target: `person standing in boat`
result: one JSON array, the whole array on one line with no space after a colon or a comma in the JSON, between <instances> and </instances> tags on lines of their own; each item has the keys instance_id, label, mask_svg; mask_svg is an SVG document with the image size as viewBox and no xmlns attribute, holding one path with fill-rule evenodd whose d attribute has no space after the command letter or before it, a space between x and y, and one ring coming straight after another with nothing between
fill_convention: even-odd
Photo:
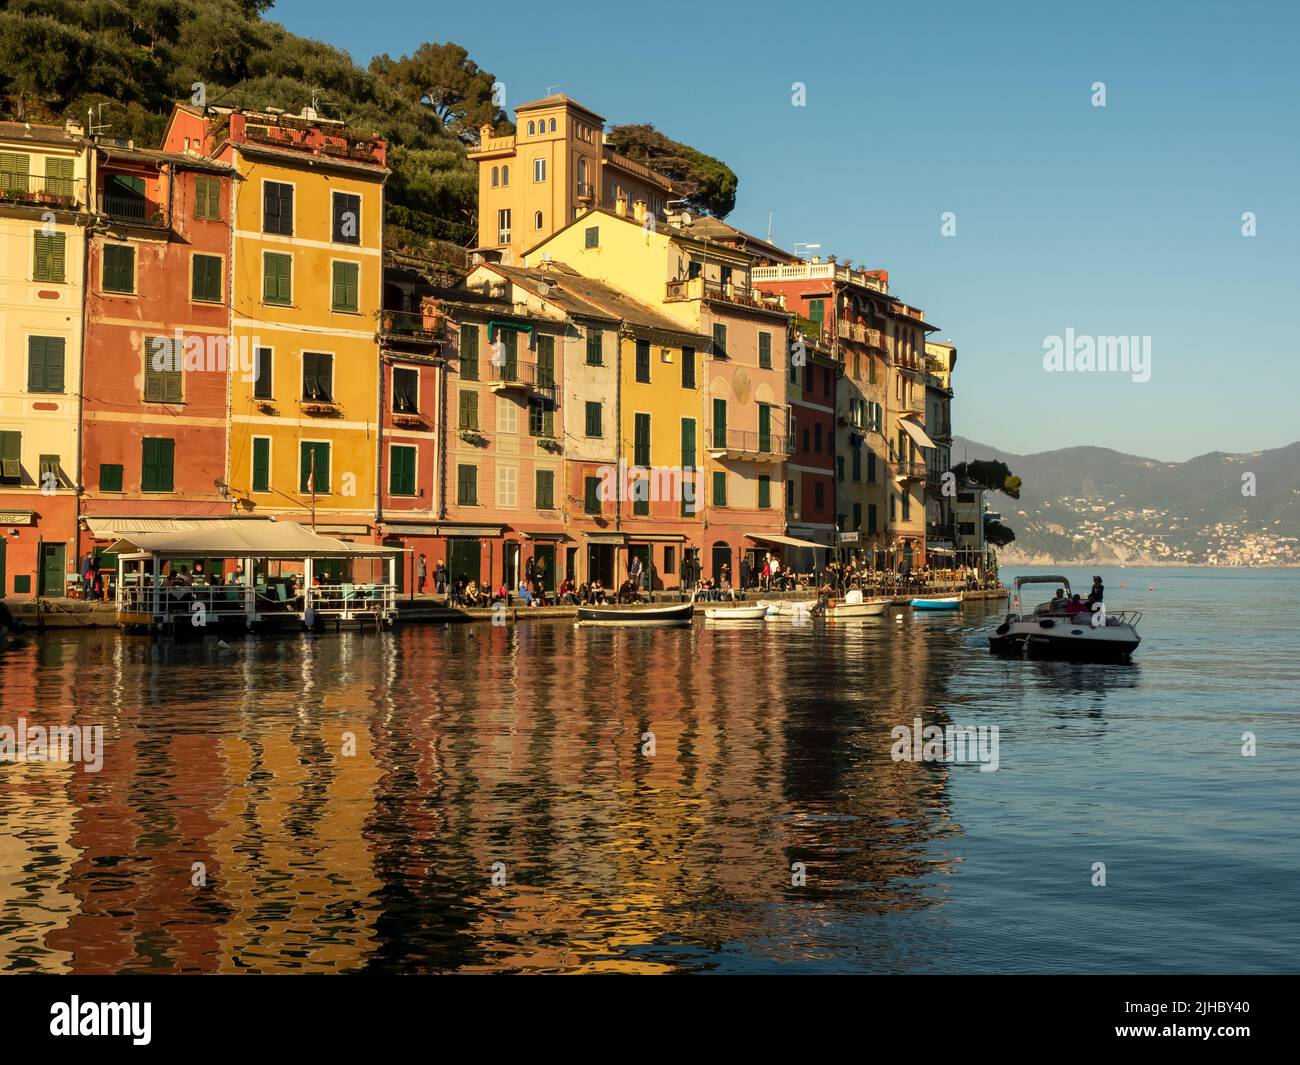
<instances>
[{"instance_id":1,"label":"person standing in boat","mask_svg":"<svg viewBox=\"0 0 1300 1065\"><path fill-rule=\"evenodd\" d=\"M1092 587L1088 596L1087 602L1090 608L1092 604L1102 602L1104 598L1104 585L1100 576L1094 576Z\"/></svg>"}]
</instances>

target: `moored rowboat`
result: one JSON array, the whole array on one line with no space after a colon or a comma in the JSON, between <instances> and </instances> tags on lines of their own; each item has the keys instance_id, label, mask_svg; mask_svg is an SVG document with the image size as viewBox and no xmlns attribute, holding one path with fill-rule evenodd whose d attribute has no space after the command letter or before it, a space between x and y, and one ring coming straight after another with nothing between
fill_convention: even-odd
<instances>
[{"instance_id":1,"label":"moored rowboat","mask_svg":"<svg viewBox=\"0 0 1300 1065\"><path fill-rule=\"evenodd\" d=\"M704 611L706 619L718 621L734 621L757 620L764 618L768 612L768 605L763 603L752 606L742 606L709 608Z\"/></svg>"},{"instance_id":2,"label":"moored rowboat","mask_svg":"<svg viewBox=\"0 0 1300 1065\"><path fill-rule=\"evenodd\" d=\"M647 625L690 625L693 618L694 602L662 607L622 605L606 606L579 606L577 625L616 625L620 626Z\"/></svg>"},{"instance_id":3,"label":"moored rowboat","mask_svg":"<svg viewBox=\"0 0 1300 1065\"><path fill-rule=\"evenodd\" d=\"M912 608L916 610L956 610L961 608L963 598L959 595L942 597L914 597L911 601Z\"/></svg>"}]
</instances>

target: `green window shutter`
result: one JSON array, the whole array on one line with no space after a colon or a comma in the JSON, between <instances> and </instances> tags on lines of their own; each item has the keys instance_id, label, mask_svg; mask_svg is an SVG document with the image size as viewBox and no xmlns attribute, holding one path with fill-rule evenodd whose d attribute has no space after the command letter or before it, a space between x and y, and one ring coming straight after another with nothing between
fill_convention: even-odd
<instances>
[{"instance_id":1,"label":"green window shutter","mask_svg":"<svg viewBox=\"0 0 1300 1065\"><path fill-rule=\"evenodd\" d=\"M650 343L645 340L636 340L635 345L635 377L638 382L650 383L651 377Z\"/></svg>"},{"instance_id":2,"label":"green window shutter","mask_svg":"<svg viewBox=\"0 0 1300 1065\"><path fill-rule=\"evenodd\" d=\"M255 353L255 378L253 394L255 399L269 399L273 397L273 353L271 348L256 348Z\"/></svg>"},{"instance_id":3,"label":"green window shutter","mask_svg":"<svg viewBox=\"0 0 1300 1065\"><path fill-rule=\"evenodd\" d=\"M727 493L726 472L718 471L713 473L713 502L714 506L721 507L727 506Z\"/></svg>"},{"instance_id":4,"label":"green window shutter","mask_svg":"<svg viewBox=\"0 0 1300 1065\"><path fill-rule=\"evenodd\" d=\"M541 387L550 388L555 386L555 364L554 337L550 335L540 334L537 337L537 384Z\"/></svg>"},{"instance_id":5,"label":"green window shutter","mask_svg":"<svg viewBox=\"0 0 1300 1065\"><path fill-rule=\"evenodd\" d=\"M457 466L457 505L477 505L477 467L471 464L463 464Z\"/></svg>"},{"instance_id":6,"label":"green window shutter","mask_svg":"<svg viewBox=\"0 0 1300 1065\"><path fill-rule=\"evenodd\" d=\"M267 438L255 437L252 442L252 490L256 492L267 492L270 488L270 455L271 441Z\"/></svg>"},{"instance_id":7,"label":"green window shutter","mask_svg":"<svg viewBox=\"0 0 1300 1065\"><path fill-rule=\"evenodd\" d=\"M459 429L478 430L477 406L478 397L476 392L463 390L459 394Z\"/></svg>"},{"instance_id":8,"label":"green window shutter","mask_svg":"<svg viewBox=\"0 0 1300 1065\"><path fill-rule=\"evenodd\" d=\"M771 507L771 481L769 476L765 475L758 475L758 507L763 510Z\"/></svg>"},{"instance_id":9,"label":"green window shutter","mask_svg":"<svg viewBox=\"0 0 1300 1065\"><path fill-rule=\"evenodd\" d=\"M103 266L102 286L105 292L134 293L135 248L125 245L104 245L103 250Z\"/></svg>"},{"instance_id":10,"label":"green window shutter","mask_svg":"<svg viewBox=\"0 0 1300 1065\"><path fill-rule=\"evenodd\" d=\"M182 373L179 369L163 375L164 391L164 401L170 403L179 403L183 400L182 381Z\"/></svg>"},{"instance_id":11,"label":"green window shutter","mask_svg":"<svg viewBox=\"0 0 1300 1065\"><path fill-rule=\"evenodd\" d=\"M195 218L214 220L220 220L220 182L218 178L207 176L198 176L196 180L195 195Z\"/></svg>"},{"instance_id":12,"label":"green window shutter","mask_svg":"<svg viewBox=\"0 0 1300 1065\"><path fill-rule=\"evenodd\" d=\"M721 357L725 358L727 355L727 326L722 323L714 323L712 328L713 340L713 352L716 357Z\"/></svg>"},{"instance_id":13,"label":"green window shutter","mask_svg":"<svg viewBox=\"0 0 1300 1065\"><path fill-rule=\"evenodd\" d=\"M99 487L102 492L121 492L123 484L123 467L119 464L101 464L99 468Z\"/></svg>"},{"instance_id":14,"label":"green window shutter","mask_svg":"<svg viewBox=\"0 0 1300 1065\"><path fill-rule=\"evenodd\" d=\"M197 301L206 302L222 302L221 284L222 262L221 257L197 254L193 256L192 298Z\"/></svg>"},{"instance_id":15,"label":"green window shutter","mask_svg":"<svg viewBox=\"0 0 1300 1065\"><path fill-rule=\"evenodd\" d=\"M462 324L460 334L461 375L464 380L479 380L479 326L472 324Z\"/></svg>"},{"instance_id":16,"label":"green window shutter","mask_svg":"<svg viewBox=\"0 0 1300 1065\"><path fill-rule=\"evenodd\" d=\"M158 438L147 438L142 441L142 490L148 492L170 492L174 490L174 440Z\"/></svg>"},{"instance_id":17,"label":"green window shutter","mask_svg":"<svg viewBox=\"0 0 1300 1065\"><path fill-rule=\"evenodd\" d=\"M759 332L759 366L765 368L772 368L772 335L767 332Z\"/></svg>"},{"instance_id":18,"label":"green window shutter","mask_svg":"<svg viewBox=\"0 0 1300 1065\"><path fill-rule=\"evenodd\" d=\"M290 305L292 301L292 257L286 254L276 253L264 253L264 289L263 302L280 305Z\"/></svg>"},{"instance_id":19,"label":"green window shutter","mask_svg":"<svg viewBox=\"0 0 1300 1065\"><path fill-rule=\"evenodd\" d=\"M416 477L415 473L416 457L416 447L396 446L390 450L390 477L389 490L390 494L412 496L416 495Z\"/></svg>"},{"instance_id":20,"label":"green window shutter","mask_svg":"<svg viewBox=\"0 0 1300 1065\"><path fill-rule=\"evenodd\" d=\"M356 313L359 308L359 265L355 263L337 262L333 264L333 275L332 310Z\"/></svg>"},{"instance_id":21,"label":"green window shutter","mask_svg":"<svg viewBox=\"0 0 1300 1065\"><path fill-rule=\"evenodd\" d=\"M634 430L634 464L638 466L649 467L651 463L650 422L650 415L638 413L635 415Z\"/></svg>"},{"instance_id":22,"label":"green window shutter","mask_svg":"<svg viewBox=\"0 0 1300 1065\"><path fill-rule=\"evenodd\" d=\"M554 509L554 472L547 470L536 470L535 475L535 509L542 510Z\"/></svg>"},{"instance_id":23,"label":"green window shutter","mask_svg":"<svg viewBox=\"0 0 1300 1065\"><path fill-rule=\"evenodd\" d=\"M715 398L713 402L713 446L718 449L725 448L727 443L727 404L725 399Z\"/></svg>"},{"instance_id":24,"label":"green window shutter","mask_svg":"<svg viewBox=\"0 0 1300 1065\"><path fill-rule=\"evenodd\" d=\"M587 333L586 361L588 365L598 366L603 364L603 331L590 326Z\"/></svg>"},{"instance_id":25,"label":"green window shutter","mask_svg":"<svg viewBox=\"0 0 1300 1065\"><path fill-rule=\"evenodd\" d=\"M584 484L584 512L590 514L601 514L601 503L599 495L600 477L586 477Z\"/></svg>"},{"instance_id":26,"label":"green window shutter","mask_svg":"<svg viewBox=\"0 0 1300 1065\"><path fill-rule=\"evenodd\" d=\"M759 452L766 453L771 453L771 405L759 403L758 408L758 414Z\"/></svg>"},{"instance_id":27,"label":"green window shutter","mask_svg":"<svg viewBox=\"0 0 1300 1065\"><path fill-rule=\"evenodd\" d=\"M64 389L65 342L63 338L49 337L29 337L28 378L28 391L42 393L62 393Z\"/></svg>"},{"instance_id":28,"label":"green window shutter","mask_svg":"<svg viewBox=\"0 0 1300 1065\"><path fill-rule=\"evenodd\" d=\"M18 484L21 480L21 432L15 431L0 431L0 482L12 484Z\"/></svg>"},{"instance_id":29,"label":"green window shutter","mask_svg":"<svg viewBox=\"0 0 1300 1065\"><path fill-rule=\"evenodd\" d=\"M515 380L518 376L518 331L513 329L499 331L505 347L505 365L503 369L504 380Z\"/></svg>"},{"instance_id":30,"label":"green window shutter","mask_svg":"<svg viewBox=\"0 0 1300 1065\"><path fill-rule=\"evenodd\" d=\"M46 157L45 162L46 191L52 195L64 197L69 199L73 198L73 187L74 165L73 160L51 157Z\"/></svg>"},{"instance_id":31,"label":"green window shutter","mask_svg":"<svg viewBox=\"0 0 1300 1065\"><path fill-rule=\"evenodd\" d=\"M696 421L691 418L683 418L681 422L681 467L685 470L694 469L696 461Z\"/></svg>"},{"instance_id":32,"label":"green window shutter","mask_svg":"<svg viewBox=\"0 0 1300 1065\"><path fill-rule=\"evenodd\" d=\"M11 192L28 192L29 157L25 154L19 153L0 153L0 193Z\"/></svg>"},{"instance_id":33,"label":"green window shutter","mask_svg":"<svg viewBox=\"0 0 1300 1065\"><path fill-rule=\"evenodd\" d=\"M330 448L328 443L320 442L303 442L300 447L300 494L310 494L312 490L311 482L313 475L313 457L314 459L314 482L316 495L328 495L330 490Z\"/></svg>"},{"instance_id":34,"label":"green window shutter","mask_svg":"<svg viewBox=\"0 0 1300 1065\"><path fill-rule=\"evenodd\" d=\"M38 232L34 234L34 265L33 276L34 280L57 282L63 282L65 271L65 252L66 238L64 233L49 235Z\"/></svg>"},{"instance_id":35,"label":"green window shutter","mask_svg":"<svg viewBox=\"0 0 1300 1065\"><path fill-rule=\"evenodd\" d=\"M682 360L681 367L682 381L682 387L692 389L696 388L696 367L695 363L696 353L694 347L683 347L681 352Z\"/></svg>"},{"instance_id":36,"label":"green window shutter","mask_svg":"<svg viewBox=\"0 0 1300 1065\"><path fill-rule=\"evenodd\" d=\"M602 433L602 407L600 403L587 401L585 409L586 421L585 433L587 437L600 437Z\"/></svg>"},{"instance_id":37,"label":"green window shutter","mask_svg":"<svg viewBox=\"0 0 1300 1065\"><path fill-rule=\"evenodd\" d=\"M633 486L633 505L632 512L634 516L649 516L650 512L649 493L649 482L647 478L638 478Z\"/></svg>"}]
</instances>

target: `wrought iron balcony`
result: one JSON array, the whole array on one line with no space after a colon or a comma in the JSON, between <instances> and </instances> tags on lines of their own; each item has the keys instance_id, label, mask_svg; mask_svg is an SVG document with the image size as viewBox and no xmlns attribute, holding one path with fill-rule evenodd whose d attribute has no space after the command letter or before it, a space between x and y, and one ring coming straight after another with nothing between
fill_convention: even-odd
<instances>
[{"instance_id":1,"label":"wrought iron balcony","mask_svg":"<svg viewBox=\"0 0 1300 1065\"><path fill-rule=\"evenodd\" d=\"M794 453L795 441L793 437L782 434L735 430L715 431L709 434L707 450L713 458L727 458L779 462Z\"/></svg>"},{"instance_id":2,"label":"wrought iron balcony","mask_svg":"<svg viewBox=\"0 0 1300 1065\"><path fill-rule=\"evenodd\" d=\"M54 207L71 210L84 204L84 182L80 179L11 172L0 172L0 203L42 207Z\"/></svg>"},{"instance_id":3,"label":"wrought iron balcony","mask_svg":"<svg viewBox=\"0 0 1300 1065\"><path fill-rule=\"evenodd\" d=\"M379 316L381 337L388 340L423 346L435 346L440 344L441 340L440 332L431 317L427 317L421 312L382 310Z\"/></svg>"},{"instance_id":4,"label":"wrought iron balcony","mask_svg":"<svg viewBox=\"0 0 1300 1065\"><path fill-rule=\"evenodd\" d=\"M114 221L144 228L167 228L169 224L166 214L162 206L143 197L127 196L111 193L103 193L100 197L100 212Z\"/></svg>"},{"instance_id":5,"label":"wrought iron balcony","mask_svg":"<svg viewBox=\"0 0 1300 1065\"><path fill-rule=\"evenodd\" d=\"M499 365L489 362L489 389L495 393L517 392L524 395L538 395L555 402L558 394L557 386L552 374L539 369L534 363L520 363L516 360L507 359L503 364Z\"/></svg>"}]
</instances>

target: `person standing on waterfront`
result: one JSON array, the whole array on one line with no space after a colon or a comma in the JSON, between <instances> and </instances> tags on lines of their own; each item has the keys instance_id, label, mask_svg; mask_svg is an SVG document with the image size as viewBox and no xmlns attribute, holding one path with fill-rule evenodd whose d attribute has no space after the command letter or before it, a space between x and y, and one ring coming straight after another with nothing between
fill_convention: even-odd
<instances>
[{"instance_id":1,"label":"person standing on waterfront","mask_svg":"<svg viewBox=\"0 0 1300 1065\"><path fill-rule=\"evenodd\" d=\"M641 584L642 564L639 556L634 554L631 558L629 566L629 579L634 589L639 589Z\"/></svg>"},{"instance_id":2,"label":"person standing on waterfront","mask_svg":"<svg viewBox=\"0 0 1300 1065\"><path fill-rule=\"evenodd\" d=\"M426 581L427 565L426 555L422 554L418 556L417 565L417 594L424 594Z\"/></svg>"},{"instance_id":3,"label":"person standing on waterfront","mask_svg":"<svg viewBox=\"0 0 1300 1065\"><path fill-rule=\"evenodd\" d=\"M435 590L438 595L442 595L447 589L447 571L443 562L439 561L435 568L434 574L435 586Z\"/></svg>"},{"instance_id":4,"label":"person standing on waterfront","mask_svg":"<svg viewBox=\"0 0 1300 1065\"><path fill-rule=\"evenodd\" d=\"M94 561L92 553L88 551L84 556L81 562L80 571L82 582L82 600L89 600L93 593L93 571Z\"/></svg>"},{"instance_id":5,"label":"person standing on waterfront","mask_svg":"<svg viewBox=\"0 0 1300 1065\"><path fill-rule=\"evenodd\" d=\"M752 566L748 554L742 556L740 564L740 579L742 588L749 588L752 574Z\"/></svg>"}]
</instances>

